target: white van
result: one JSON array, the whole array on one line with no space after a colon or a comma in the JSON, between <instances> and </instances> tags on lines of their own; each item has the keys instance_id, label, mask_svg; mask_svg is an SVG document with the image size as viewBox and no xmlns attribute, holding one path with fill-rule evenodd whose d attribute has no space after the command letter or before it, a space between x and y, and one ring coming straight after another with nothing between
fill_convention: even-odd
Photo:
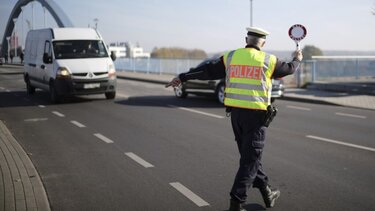
<instances>
[{"instance_id":1,"label":"white van","mask_svg":"<svg viewBox=\"0 0 375 211\"><path fill-rule=\"evenodd\" d=\"M104 93L107 99L114 99L116 94L116 72L113 62L116 58L114 54L109 55L108 50L100 34L95 29L89 28L48 28L46 29L32 30L28 32L26 40L24 64L24 78L26 85L28 94L33 94L37 88L49 91L51 101L55 103L59 102L62 97L72 95L100 94Z\"/></svg>"}]
</instances>

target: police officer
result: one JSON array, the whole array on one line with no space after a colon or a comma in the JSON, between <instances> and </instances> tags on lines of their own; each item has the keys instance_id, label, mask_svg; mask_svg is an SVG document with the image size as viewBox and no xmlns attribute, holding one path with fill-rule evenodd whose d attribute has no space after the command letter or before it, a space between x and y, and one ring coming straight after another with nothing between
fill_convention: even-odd
<instances>
[{"instance_id":1,"label":"police officer","mask_svg":"<svg viewBox=\"0 0 375 211\"><path fill-rule=\"evenodd\" d=\"M269 33L261 28L253 27L247 28L246 47L242 48L226 53L221 57L173 78L166 87L171 86L175 87L186 81L191 79L210 80L226 78L226 83L224 103L227 108L231 113L231 122L240 155L240 164L230 194L230 211L243 211L243 205L246 201L247 195L247 190L251 187L258 188L260 191L267 208L274 206L276 200L280 195L280 191L276 189L271 189L268 182L268 178L262 167L261 161L265 138L266 128L264 124L267 113L267 109L271 104L271 100L272 78L280 78L294 73L303 57L300 50L295 51L291 62L280 61L276 56L266 53L261 50L265 43L266 37Z\"/></svg>"}]
</instances>

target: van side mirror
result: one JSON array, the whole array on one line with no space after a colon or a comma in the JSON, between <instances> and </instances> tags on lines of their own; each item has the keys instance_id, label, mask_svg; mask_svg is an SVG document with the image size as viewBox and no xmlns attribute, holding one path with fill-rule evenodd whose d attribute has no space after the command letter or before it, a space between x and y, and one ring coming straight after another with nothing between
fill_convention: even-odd
<instances>
[{"instance_id":1,"label":"van side mirror","mask_svg":"<svg viewBox=\"0 0 375 211\"><path fill-rule=\"evenodd\" d=\"M117 60L116 59L116 53L112 51L111 52L110 56L113 61Z\"/></svg>"},{"instance_id":2,"label":"van side mirror","mask_svg":"<svg viewBox=\"0 0 375 211\"><path fill-rule=\"evenodd\" d=\"M45 64L49 64L52 63L52 57L47 54L49 53L44 53L43 56L43 61Z\"/></svg>"}]
</instances>

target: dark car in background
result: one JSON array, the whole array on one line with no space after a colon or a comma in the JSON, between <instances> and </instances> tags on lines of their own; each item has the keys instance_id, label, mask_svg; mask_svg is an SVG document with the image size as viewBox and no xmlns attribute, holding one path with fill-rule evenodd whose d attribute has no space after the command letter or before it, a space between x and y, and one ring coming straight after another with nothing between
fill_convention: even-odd
<instances>
[{"instance_id":1,"label":"dark car in background","mask_svg":"<svg viewBox=\"0 0 375 211\"><path fill-rule=\"evenodd\" d=\"M224 100L225 78L218 80L190 80L181 84L182 85L174 88L175 96L179 98L186 98L189 94L204 95L212 95L214 94L216 98L220 103L224 104ZM272 79L272 83L271 102L274 102L275 99L283 97L285 88L283 80L281 79ZM196 67L198 67L216 58L211 58L203 61Z\"/></svg>"}]
</instances>

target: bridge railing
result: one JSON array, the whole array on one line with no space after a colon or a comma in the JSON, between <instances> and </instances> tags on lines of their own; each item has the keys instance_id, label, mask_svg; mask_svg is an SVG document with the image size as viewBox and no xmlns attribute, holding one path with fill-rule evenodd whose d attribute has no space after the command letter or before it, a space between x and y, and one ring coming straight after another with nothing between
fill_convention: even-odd
<instances>
[{"instance_id":1,"label":"bridge railing","mask_svg":"<svg viewBox=\"0 0 375 211\"><path fill-rule=\"evenodd\" d=\"M375 80L375 56L340 56L336 57L334 56L327 56L323 57L315 57L311 60L303 61L298 71L293 75L285 77L284 80L287 86L294 87L301 87L307 83L319 81L346 81L369 80ZM122 71L139 72L157 74L165 74L176 75L180 73L188 71L192 67L196 66L203 60L175 59L140 58L133 59L131 58L118 58L115 63L117 71Z\"/></svg>"},{"instance_id":2,"label":"bridge railing","mask_svg":"<svg viewBox=\"0 0 375 211\"><path fill-rule=\"evenodd\" d=\"M120 71L141 72L146 73L161 74L165 74L176 75L180 73L188 71L192 67L197 66L203 60L181 59L168 59L146 58L119 58L115 61L116 71Z\"/></svg>"}]
</instances>

